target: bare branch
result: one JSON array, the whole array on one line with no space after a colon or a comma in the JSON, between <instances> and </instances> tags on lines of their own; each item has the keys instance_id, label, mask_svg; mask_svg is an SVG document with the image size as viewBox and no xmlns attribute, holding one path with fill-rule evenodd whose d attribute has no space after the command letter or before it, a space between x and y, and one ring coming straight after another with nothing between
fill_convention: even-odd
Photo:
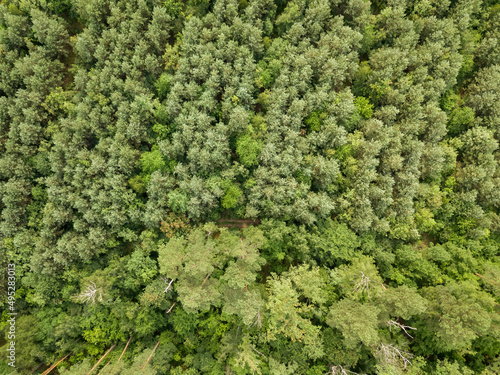
<instances>
[{"instance_id":1,"label":"bare branch","mask_svg":"<svg viewBox=\"0 0 500 375\"><path fill-rule=\"evenodd\" d=\"M54 369L63 361L73 352L71 352L66 355L66 356L61 359L56 363L51 366L46 370L41 374L44 375L48 374Z\"/></svg>"},{"instance_id":2,"label":"bare branch","mask_svg":"<svg viewBox=\"0 0 500 375\"><path fill-rule=\"evenodd\" d=\"M44 364L44 362L41 362L35 369L30 372L30 375L34 373L40 369L40 366L41 368Z\"/></svg>"},{"instance_id":3,"label":"bare branch","mask_svg":"<svg viewBox=\"0 0 500 375\"><path fill-rule=\"evenodd\" d=\"M262 328L262 322L260 310L258 310L256 316L255 315L254 320L250 326L254 326L255 324L258 328Z\"/></svg>"},{"instance_id":4,"label":"bare branch","mask_svg":"<svg viewBox=\"0 0 500 375\"><path fill-rule=\"evenodd\" d=\"M402 361L404 368L413 363L408 359L413 357L413 354L404 351L397 348L392 345L381 344L377 349L378 354L382 357L385 362L394 366L398 361Z\"/></svg>"},{"instance_id":5,"label":"bare branch","mask_svg":"<svg viewBox=\"0 0 500 375\"><path fill-rule=\"evenodd\" d=\"M398 327L404 331L404 333L412 339L413 339L413 335L412 337L407 331L407 329L416 330L417 330L416 328L399 323L393 320L391 320L385 323L389 326L389 329L392 333L392 328L394 327Z\"/></svg>"},{"instance_id":6,"label":"bare branch","mask_svg":"<svg viewBox=\"0 0 500 375\"><path fill-rule=\"evenodd\" d=\"M117 362L119 362L123 356L128 347L129 344L133 336L134 335L131 335L125 346L125 347L119 358Z\"/></svg>"},{"instance_id":7,"label":"bare branch","mask_svg":"<svg viewBox=\"0 0 500 375\"><path fill-rule=\"evenodd\" d=\"M114 344L113 346L108 349L108 350L101 358L93 367L88 373L87 375L91 374L98 366L101 362L111 351L117 344Z\"/></svg>"},{"instance_id":8,"label":"bare branch","mask_svg":"<svg viewBox=\"0 0 500 375\"><path fill-rule=\"evenodd\" d=\"M170 289L172 284L174 280L175 279L171 279L171 281L169 282L167 287L165 288L164 293L167 293L169 289ZM167 284L167 279L165 278L164 279L164 280Z\"/></svg>"},{"instance_id":9,"label":"bare branch","mask_svg":"<svg viewBox=\"0 0 500 375\"><path fill-rule=\"evenodd\" d=\"M331 369L324 375L347 375L352 374L359 375L361 374L345 369L343 366L339 365L335 365L337 366L332 366Z\"/></svg>"},{"instance_id":10,"label":"bare branch","mask_svg":"<svg viewBox=\"0 0 500 375\"><path fill-rule=\"evenodd\" d=\"M210 273L208 273L201 285L202 286L205 284L208 279L210 275Z\"/></svg>"},{"instance_id":11,"label":"bare branch","mask_svg":"<svg viewBox=\"0 0 500 375\"><path fill-rule=\"evenodd\" d=\"M264 354L257 350L254 346L250 345L251 348L258 354L264 357L265 358L267 358Z\"/></svg>"},{"instance_id":12,"label":"bare branch","mask_svg":"<svg viewBox=\"0 0 500 375\"><path fill-rule=\"evenodd\" d=\"M355 286L353 292L359 291L361 292L366 291L369 298L369 290L371 281L369 277L367 277L362 271L361 274L361 279Z\"/></svg>"},{"instance_id":13,"label":"bare branch","mask_svg":"<svg viewBox=\"0 0 500 375\"><path fill-rule=\"evenodd\" d=\"M160 341L161 340L159 340L154 348L152 352L145 363L142 367L141 369L145 369L143 368L148 364L156 350L159 345Z\"/></svg>"},{"instance_id":14,"label":"bare branch","mask_svg":"<svg viewBox=\"0 0 500 375\"><path fill-rule=\"evenodd\" d=\"M176 304L178 302L174 302L171 307L170 307L168 311L166 311L167 314L171 312L173 308Z\"/></svg>"},{"instance_id":15,"label":"bare branch","mask_svg":"<svg viewBox=\"0 0 500 375\"><path fill-rule=\"evenodd\" d=\"M97 288L96 284L94 282L90 282L87 286L85 290L81 292L77 299L78 300L82 302L90 302L95 303L96 297L98 302L102 302L103 299L102 294L101 288Z\"/></svg>"},{"instance_id":16,"label":"bare branch","mask_svg":"<svg viewBox=\"0 0 500 375\"><path fill-rule=\"evenodd\" d=\"M98 375L100 375L104 370L111 362L112 361L108 361L99 372Z\"/></svg>"},{"instance_id":17,"label":"bare branch","mask_svg":"<svg viewBox=\"0 0 500 375\"><path fill-rule=\"evenodd\" d=\"M491 280L484 276L477 273L474 274L476 275L490 283L495 285L500 286L500 283L495 282Z\"/></svg>"}]
</instances>

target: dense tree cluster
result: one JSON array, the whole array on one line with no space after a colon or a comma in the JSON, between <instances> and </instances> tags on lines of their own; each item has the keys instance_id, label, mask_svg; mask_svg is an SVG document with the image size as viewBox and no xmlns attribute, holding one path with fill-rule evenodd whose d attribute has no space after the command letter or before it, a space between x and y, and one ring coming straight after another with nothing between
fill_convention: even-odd
<instances>
[{"instance_id":1,"label":"dense tree cluster","mask_svg":"<svg viewBox=\"0 0 500 375\"><path fill-rule=\"evenodd\" d=\"M492 0L0 0L0 231L2 302L0 372L8 374L42 373L55 363L59 374L234 374L268 374L491 375L500 373L500 2ZM6 358L8 320L7 263L16 264L16 368Z\"/></svg>"}]
</instances>

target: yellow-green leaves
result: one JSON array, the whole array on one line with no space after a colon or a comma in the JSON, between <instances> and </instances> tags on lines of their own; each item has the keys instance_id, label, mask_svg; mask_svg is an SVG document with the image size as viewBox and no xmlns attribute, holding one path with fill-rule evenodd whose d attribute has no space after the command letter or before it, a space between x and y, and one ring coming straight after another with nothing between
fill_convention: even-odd
<instances>
[{"instance_id":1,"label":"yellow-green leaves","mask_svg":"<svg viewBox=\"0 0 500 375\"><path fill-rule=\"evenodd\" d=\"M373 106L367 98L360 96L354 100L354 104L355 104L357 108L359 113L365 118L368 119L372 117L373 115Z\"/></svg>"},{"instance_id":2,"label":"yellow-green leaves","mask_svg":"<svg viewBox=\"0 0 500 375\"><path fill-rule=\"evenodd\" d=\"M371 346L376 344L379 340L378 331L378 318L379 308L372 304L364 304L348 299L343 299L332 306L326 320L327 324L339 330L342 334L344 338L345 344L348 348L352 349L361 344Z\"/></svg>"},{"instance_id":3,"label":"yellow-green leaves","mask_svg":"<svg viewBox=\"0 0 500 375\"><path fill-rule=\"evenodd\" d=\"M262 310L260 293L254 289L257 273L265 262L257 250L263 245L264 241L261 231L255 228L249 228L244 231L242 237L230 232L225 228L218 228L212 224L208 224L203 227L192 231L183 238L171 238L167 244L160 246L158 262L160 267L160 272L168 278L174 280L172 287L178 294L185 310L191 312L207 310L210 306L220 306L224 301L224 310L231 314L238 314L248 326L252 324Z\"/></svg>"},{"instance_id":4,"label":"yellow-green leaves","mask_svg":"<svg viewBox=\"0 0 500 375\"><path fill-rule=\"evenodd\" d=\"M269 288L269 298L266 306L268 311L267 330L267 339L271 341L277 339L281 334L288 338L293 342L297 341L304 344L304 350L310 358L320 358L324 353L320 337L320 327L313 324L308 318L314 310L314 305L325 303L325 295L323 289L324 281L321 277L317 269L309 270L309 267L303 266L281 276L274 275L268 282ZM303 297L314 304L309 304L301 301Z\"/></svg>"},{"instance_id":5,"label":"yellow-green leaves","mask_svg":"<svg viewBox=\"0 0 500 375\"><path fill-rule=\"evenodd\" d=\"M236 152L238 154L240 162L247 167L251 167L258 164L258 158L261 152L262 148L262 141L255 139L249 134L244 134L243 136L239 137L237 141Z\"/></svg>"}]
</instances>

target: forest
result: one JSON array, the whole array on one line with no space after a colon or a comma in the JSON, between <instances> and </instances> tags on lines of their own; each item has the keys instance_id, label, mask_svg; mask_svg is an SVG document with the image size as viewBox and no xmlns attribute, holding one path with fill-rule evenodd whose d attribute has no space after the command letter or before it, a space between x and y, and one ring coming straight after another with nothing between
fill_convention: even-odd
<instances>
[{"instance_id":1,"label":"forest","mask_svg":"<svg viewBox=\"0 0 500 375\"><path fill-rule=\"evenodd\" d=\"M494 375L500 373L500 0L0 0L0 374L120 375L362 375Z\"/></svg>"}]
</instances>

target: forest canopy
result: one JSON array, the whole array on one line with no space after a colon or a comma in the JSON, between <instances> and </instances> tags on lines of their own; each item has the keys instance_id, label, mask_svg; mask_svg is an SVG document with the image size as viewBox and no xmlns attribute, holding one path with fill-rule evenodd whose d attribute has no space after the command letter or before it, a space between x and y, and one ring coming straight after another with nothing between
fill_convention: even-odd
<instances>
[{"instance_id":1,"label":"forest canopy","mask_svg":"<svg viewBox=\"0 0 500 375\"><path fill-rule=\"evenodd\" d=\"M500 1L489 0L0 0L0 259L1 267L0 374L105 374L196 375L376 374L381 375L499 375L500 371ZM15 310L15 339L9 338L11 313ZM7 357L12 340L16 345L15 362Z\"/></svg>"}]
</instances>

